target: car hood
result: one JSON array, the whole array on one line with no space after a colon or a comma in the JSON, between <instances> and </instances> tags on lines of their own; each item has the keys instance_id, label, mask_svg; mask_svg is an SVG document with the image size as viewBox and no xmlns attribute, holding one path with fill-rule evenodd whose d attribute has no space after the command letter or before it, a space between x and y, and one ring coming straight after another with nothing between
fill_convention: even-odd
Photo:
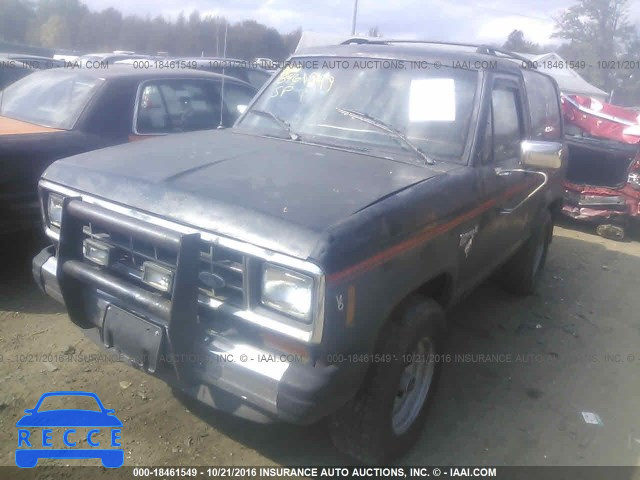
<instances>
[{"instance_id":1,"label":"car hood","mask_svg":"<svg viewBox=\"0 0 640 480\"><path fill-rule=\"evenodd\" d=\"M118 427L123 425L117 417L96 411L82 410L77 410L54 410L34 413L24 416L17 422L16 426L21 427Z\"/></svg>"},{"instance_id":2,"label":"car hood","mask_svg":"<svg viewBox=\"0 0 640 480\"><path fill-rule=\"evenodd\" d=\"M45 179L137 209L170 218L176 221L302 258L307 258L321 233L334 224L394 193L438 175L441 171L418 164L414 165L352 151L242 134L229 129L176 135L104 149L61 160L53 164L43 175Z\"/></svg>"}]
</instances>

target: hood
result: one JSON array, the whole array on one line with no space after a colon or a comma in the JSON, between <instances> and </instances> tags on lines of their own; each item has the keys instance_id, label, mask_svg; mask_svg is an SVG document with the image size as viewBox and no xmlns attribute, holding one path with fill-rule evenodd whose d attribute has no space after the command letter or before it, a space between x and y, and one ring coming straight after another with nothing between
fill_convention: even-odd
<instances>
[{"instance_id":1,"label":"hood","mask_svg":"<svg viewBox=\"0 0 640 480\"><path fill-rule=\"evenodd\" d=\"M180 222L302 258L307 258L320 233L335 224L385 197L439 174L437 169L331 148L243 134L230 130L181 134L109 148L61 160L53 164L42 177L48 180L138 209L170 218Z\"/></svg>"},{"instance_id":2,"label":"hood","mask_svg":"<svg viewBox=\"0 0 640 480\"><path fill-rule=\"evenodd\" d=\"M14 119L8 117L0 116L0 136L9 135L18 135L29 134L44 133L57 132L62 131L59 129L43 126Z\"/></svg>"}]
</instances>

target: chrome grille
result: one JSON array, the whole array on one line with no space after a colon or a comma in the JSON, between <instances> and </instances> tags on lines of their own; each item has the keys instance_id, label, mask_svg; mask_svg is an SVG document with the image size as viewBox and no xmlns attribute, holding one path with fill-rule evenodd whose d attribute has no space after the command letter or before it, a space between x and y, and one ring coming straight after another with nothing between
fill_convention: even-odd
<instances>
[{"instance_id":1,"label":"chrome grille","mask_svg":"<svg viewBox=\"0 0 640 480\"><path fill-rule=\"evenodd\" d=\"M234 305L238 307L244 307L245 303L245 256L233 250L208 243L202 242L200 252L200 262L197 286L201 295ZM151 261L175 272L177 261L177 254L168 251L129 235L116 232L90 223L83 226L84 238L92 238L109 245L112 249L112 258L108 270L148 289L154 290L142 281L142 266L145 261Z\"/></svg>"},{"instance_id":2,"label":"chrome grille","mask_svg":"<svg viewBox=\"0 0 640 480\"><path fill-rule=\"evenodd\" d=\"M230 249L210 244L203 244L200 257L199 284L201 293L213 298L241 307L244 305L244 289L245 267L243 255Z\"/></svg>"}]
</instances>

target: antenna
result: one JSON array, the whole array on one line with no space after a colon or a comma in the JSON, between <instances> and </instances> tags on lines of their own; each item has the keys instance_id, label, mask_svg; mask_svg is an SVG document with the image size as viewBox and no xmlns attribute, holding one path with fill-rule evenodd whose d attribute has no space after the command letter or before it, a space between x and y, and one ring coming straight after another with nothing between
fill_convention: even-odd
<instances>
[{"instance_id":1,"label":"antenna","mask_svg":"<svg viewBox=\"0 0 640 480\"><path fill-rule=\"evenodd\" d=\"M221 84L220 105L220 120L219 124L217 128L220 129L226 128L223 125L224 94L225 76L226 55L227 41L228 23L225 22L225 33L224 40L223 57L223 61L222 74L223 76Z\"/></svg>"}]
</instances>

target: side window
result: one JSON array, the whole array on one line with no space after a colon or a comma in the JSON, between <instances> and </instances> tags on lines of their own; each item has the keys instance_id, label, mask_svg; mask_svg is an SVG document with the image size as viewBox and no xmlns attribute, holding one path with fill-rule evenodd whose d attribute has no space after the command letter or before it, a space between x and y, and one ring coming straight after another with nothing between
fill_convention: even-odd
<instances>
[{"instance_id":1,"label":"side window","mask_svg":"<svg viewBox=\"0 0 640 480\"><path fill-rule=\"evenodd\" d=\"M174 79L145 83L141 90L138 105L136 124L136 131L141 134L155 134L181 132L217 128L220 117L219 93L214 92L210 82Z\"/></svg>"},{"instance_id":2,"label":"side window","mask_svg":"<svg viewBox=\"0 0 640 480\"><path fill-rule=\"evenodd\" d=\"M518 92L516 89L503 86L495 86L492 92L492 114L493 136L493 146L494 162L498 163L515 158L519 156L521 139L522 139L522 125L519 104Z\"/></svg>"},{"instance_id":3,"label":"side window","mask_svg":"<svg viewBox=\"0 0 640 480\"><path fill-rule=\"evenodd\" d=\"M523 72L529 105L531 121L532 138L540 140L560 140L562 136L561 125L561 116L558 95L551 79L541 74L525 70Z\"/></svg>"},{"instance_id":4,"label":"side window","mask_svg":"<svg viewBox=\"0 0 640 480\"><path fill-rule=\"evenodd\" d=\"M255 91L245 86L229 82L230 83L225 82L223 95L224 97L224 101L225 109L231 123L231 124L242 114L253 98L255 94Z\"/></svg>"}]
</instances>

